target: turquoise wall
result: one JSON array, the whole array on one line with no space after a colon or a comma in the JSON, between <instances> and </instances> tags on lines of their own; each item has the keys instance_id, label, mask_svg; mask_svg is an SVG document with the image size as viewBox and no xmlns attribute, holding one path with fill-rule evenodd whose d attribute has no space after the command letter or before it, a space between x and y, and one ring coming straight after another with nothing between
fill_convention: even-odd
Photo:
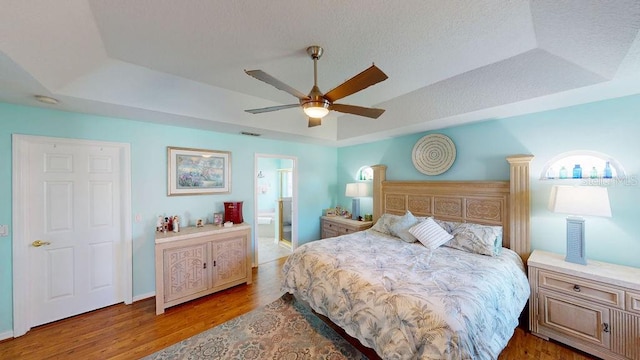
<instances>
[{"instance_id":1,"label":"turquoise wall","mask_svg":"<svg viewBox=\"0 0 640 360\"><path fill-rule=\"evenodd\" d=\"M587 257L592 259L640 267L640 239L634 232L640 198L640 188L637 180L640 173L640 142L636 139L640 131L640 95L627 97L528 115L489 121L444 129L437 131L451 137L457 147L457 158L450 170L439 176L425 176L414 169L411 159L411 151L417 140L430 132L409 135L387 140L336 149L327 147L270 140L81 114L4 104L0 105L0 224L11 224L11 135L15 133L130 143L132 160L132 215L141 214L144 222L133 224L133 245L134 296L154 292L153 233L156 216L161 213L182 215L188 211L192 217L208 216L215 211L222 211L223 201L245 201L244 219L253 219L253 191L256 180L253 161L255 153L294 156L298 158L299 192L299 240L300 244L319 238L318 217L322 209L338 204L350 208L351 200L344 197L346 183L355 181L358 169L364 165L383 164L388 165L387 178L392 180L506 180L509 176L509 169L504 157L514 154L535 154L531 167L532 225L532 247L560 253L565 252L565 221L563 215L551 213L545 208L552 185L561 181L538 180L544 164L558 153L574 150L593 150L607 154L621 162L630 177L629 181L608 184L613 218L588 218L586 224ZM176 146L232 151L232 195L166 197L166 146ZM12 330L11 237L0 239L0 333ZM361 199L361 213L371 212L371 199Z\"/></svg>"},{"instance_id":2,"label":"turquoise wall","mask_svg":"<svg viewBox=\"0 0 640 360\"><path fill-rule=\"evenodd\" d=\"M565 216L549 212L546 207L552 184L576 184L580 180L539 180L544 164L558 154L573 150L592 150L604 153L618 160L624 167L629 178L624 182L614 182L604 185L608 187L613 217L609 218L590 217L586 219L586 250L588 258L631 266L640 267L640 239L635 230L640 212L640 187L638 179L640 172L640 95L627 97L527 115L495 120L434 131L449 136L456 145L457 153L456 161L448 171L438 176L426 176L416 170L411 160L412 149L417 140L430 132L416 134L360 145L340 148L338 152L338 187L343 190L337 194L339 203L350 207L350 200L344 197L344 184L355 181L358 168L366 165L387 164L387 179L395 180L507 180L509 176L509 166L504 157L514 154L531 154L535 156L531 164L531 182L532 214L531 225L532 247L564 254L566 245ZM362 199L361 204L361 213L372 211L371 199Z\"/></svg>"},{"instance_id":3,"label":"turquoise wall","mask_svg":"<svg viewBox=\"0 0 640 360\"><path fill-rule=\"evenodd\" d=\"M154 230L156 217L160 214L176 214L184 218L188 212L190 218L206 217L211 220L213 212L223 212L223 201L244 201L243 214L246 221L254 218L254 192L256 177L254 171L254 153L291 156L298 158L299 192L299 244L319 238L319 218L321 210L335 203L337 148L272 140L133 121L0 103L0 224L12 224L11 165L12 160L11 135L18 134L85 139L129 143L131 147L132 201L132 215L141 214L143 221L137 224L132 218L133 252L133 297L151 293L155 290L154 267ZM232 194L167 197L166 173L166 146L198 148L232 151ZM12 330L12 236L0 238L0 334Z\"/></svg>"}]
</instances>

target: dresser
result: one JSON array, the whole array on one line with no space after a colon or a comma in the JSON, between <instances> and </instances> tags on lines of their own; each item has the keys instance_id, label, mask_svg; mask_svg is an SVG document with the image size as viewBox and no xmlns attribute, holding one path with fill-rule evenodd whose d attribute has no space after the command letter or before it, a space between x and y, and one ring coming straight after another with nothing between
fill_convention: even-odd
<instances>
[{"instance_id":1,"label":"dresser","mask_svg":"<svg viewBox=\"0 0 640 360\"><path fill-rule=\"evenodd\" d=\"M207 225L200 227L182 227L180 232L157 233L155 240L156 309L156 314L163 314L166 308L243 283L251 284L252 280L251 255L251 232L249 224L244 223L226 227Z\"/></svg>"},{"instance_id":2,"label":"dresser","mask_svg":"<svg viewBox=\"0 0 640 360\"><path fill-rule=\"evenodd\" d=\"M374 224L370 221L359 221L337 216L321 216L321 238L323 239L347 234L368 229Z\"/></svg>"},{"instance_id":3,"label":"dresser","mask_svg":"<svg viewBox=\"0 0 640 360\"><path fill-rule=\"evenodd\" d=\"M533 334L546 339L553 339L591 354L606 359L627 359L640 360L640 269L588 260L587 266L566 262L563 255L535 250L528 259L528 272L531 290L530 305L530 329Z\"/></svg>"}]
</instances>

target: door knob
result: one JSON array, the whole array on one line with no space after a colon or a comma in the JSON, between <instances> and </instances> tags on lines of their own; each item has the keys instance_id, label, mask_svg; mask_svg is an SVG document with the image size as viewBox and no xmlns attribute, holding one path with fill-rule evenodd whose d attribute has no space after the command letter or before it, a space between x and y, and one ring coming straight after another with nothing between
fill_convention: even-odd
<instances>
[{"instance_id":1,"label":"door knob","mask_svg":"<svg viewBox=\"0 0 640 360\"><path fill-rule=\"evenodd\" d=\"M37 247L39 247L45 245L49 245L52 243L39 240L37 240L32 243L32 246Z\"/></svg>"}]
</instances>

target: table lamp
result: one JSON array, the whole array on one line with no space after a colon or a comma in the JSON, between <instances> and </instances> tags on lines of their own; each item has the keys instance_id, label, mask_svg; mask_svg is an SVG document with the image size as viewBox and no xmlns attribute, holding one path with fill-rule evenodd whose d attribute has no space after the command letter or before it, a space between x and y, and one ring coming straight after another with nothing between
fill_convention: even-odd
<instances>
[{"instance_id":1,"label":"table lamp","mask_svg":"<svg viewBox=\"0 0 640 360\"><path fill-rule=\"evenodd\" d=\"M570 186L554 185L551 191L548 207L552 212L558 213L569 214L566 220L567 241L565 261L579 264L586 265L585 246L585 220L580 215L591 216L611 217L611 210L607 188L592 186Z\"/></svg>"},{"instance_id":2,"label":"table lamp","mask_svg":"<svg viewBox=\"0 0 640 360\"><path fill-rule=\"evenodd\" d=\"M359 220L360 206L360 197L367 196L367 183L348 183L346 186L345 197L352 197L352 220Z\"/></svg>"}]
</instances>

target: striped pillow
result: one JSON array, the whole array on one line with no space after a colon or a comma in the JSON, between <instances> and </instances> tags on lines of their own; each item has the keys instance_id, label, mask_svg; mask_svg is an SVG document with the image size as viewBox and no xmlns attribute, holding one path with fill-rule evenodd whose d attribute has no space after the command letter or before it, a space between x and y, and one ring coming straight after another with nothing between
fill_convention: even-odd
<instances>
[{"instance_id":1,"label":"striped pillow","mask_svg":"<svg viewBox=\"0 0 640 360\"><path fill-rule=\"evenodd\" d=\"M411 227L408 232L417 238L419 242L429 249L435 249L442 245L454 237L450 234L439 225L431 217Z\"/></svg>"}]
</instances>

